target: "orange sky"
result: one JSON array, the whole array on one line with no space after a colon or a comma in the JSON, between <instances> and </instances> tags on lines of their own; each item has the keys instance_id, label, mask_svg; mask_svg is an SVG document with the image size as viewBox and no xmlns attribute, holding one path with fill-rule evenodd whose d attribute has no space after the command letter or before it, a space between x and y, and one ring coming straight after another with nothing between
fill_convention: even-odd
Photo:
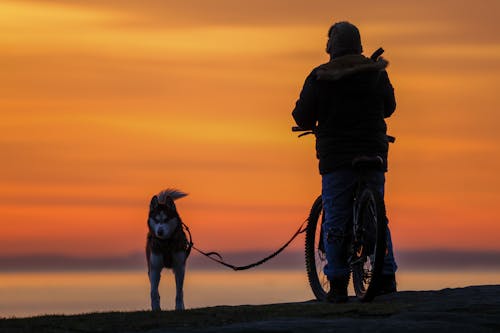
<instances>
[{"instance_id":1,"label":"orange sky","mask_svg":"<svg viewBox=\"0 0 500 333\"><path fill-rule=\"evenodd\" d=\"M211 250L274 249L289 237L304 218L321 185L311 136L298 140L289 130L293 124L290 114L308 71L328 59L324 51L328 27L335 21L348 20L359 26L366 54L383 45L390 64L389 71L399 106L387 125L398 141L390 149L390 169L387 182L387 204L396 249L499 249L500 215L497 205L500 200L500 140L499 121L500 47L499 24L500 1L398 1L360 2L263 0L251 1L216 0L158 1L1 1L0 6L0 60L2 75L0 82L0 254L53 253L86 255L130 253L144 248L147 209L151 195L171 185L191 194L177 203L183 220L190 226L198 247ZM292 247L302 248L299 240Z\"/></svg>"}]
</instances>

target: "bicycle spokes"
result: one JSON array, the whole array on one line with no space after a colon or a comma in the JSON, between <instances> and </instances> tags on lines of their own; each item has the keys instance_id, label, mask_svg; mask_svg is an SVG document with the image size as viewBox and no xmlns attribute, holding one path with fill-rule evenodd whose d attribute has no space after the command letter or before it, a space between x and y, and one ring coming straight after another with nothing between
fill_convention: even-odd
<instances>
[{"instance_id":1,"label":"bicycle spokes","mask_svg":"<svg viewBox=\"0 0 500 333\"><path fill-rule=\"evenodd\" d=\"M346 243L348 254L348 263L352 272L354 289L359 299L363 301L370 301L376 295L376 285L380 275L386 250L385 239L386 232L385 221L385 210L383 199L378 192L366 186L356 198L352 223L349 228L348 239ZM327 277L324 273L327 261L322 229L324 218L321 197L318 197L312 207L309 215L306 236L305 253L306 267L309 283L314 294L318 300L324 300L331 287Z\"/></svg>"},{"instance_id":2,"label":"bicycle spokes","mask_svg":"<svg viewBox=\"0 0 500 333\"><path fill-rule=\"evenodd\" d=\"M324 220L323 214L321 197L318 197L310 211L306 233L305 255L306 263L306 267L309 283L314 294L318 300L324 300L330 288L330 285L327 277L324 273L324 269L327 263L326 255L324 245L321 228Z\"/></svg>"},{"instance_id":3,"label":"bicycle spokes","mask_svg":"<svg viewBox=\"0 0 500 333\"><path fill-rule=\"evenodd\" d=\"M355 250L352 265L353 279L356 295L363 301L370 301L375 296L376 290L376 281L381 273L385 250L385 227L383 223L385 216L385 209L383 200L379 193L369 188L365 188L362 192L355 210L354 225L355 240L353 246Z\"/></svg>"}]
</instances>

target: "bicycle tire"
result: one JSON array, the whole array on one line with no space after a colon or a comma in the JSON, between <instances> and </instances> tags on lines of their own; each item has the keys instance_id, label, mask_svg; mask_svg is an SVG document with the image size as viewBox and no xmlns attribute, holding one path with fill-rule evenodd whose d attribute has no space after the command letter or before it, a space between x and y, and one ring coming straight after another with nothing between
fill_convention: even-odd
<instances>
[{"instance_id":1,"label":"bicycle tire","mask_svg":"<svg viewBox=\"0 0 500 333\"><path fill-rule=\"evenodd\" d=\"M324 265L326 265L326 256L322 245L321 232L321 228L324 216L323 214L322 199L320 195L312 205L308 219L305 241L305 260L308 279L310 286L317 300L324 301L329 290L329 283L327 278L323 272Z\"/></svg>"},{"instance_id":2,"label":"bicycle tire","mask_svg":"<svg viewBox=\"0 0 500 333\"><path fill-rule=\"evenodd\" d=\"M382 197L378 191L369 187L365 187L361 192L356 201L355 212L353 222L353 240L351 254L351 267L353 278L353 284L356 295L362 302L370 302L376 295L382 272L383 264L386 251L386 241L387 223L385 205Z\"/></svg>"}]
</instances>

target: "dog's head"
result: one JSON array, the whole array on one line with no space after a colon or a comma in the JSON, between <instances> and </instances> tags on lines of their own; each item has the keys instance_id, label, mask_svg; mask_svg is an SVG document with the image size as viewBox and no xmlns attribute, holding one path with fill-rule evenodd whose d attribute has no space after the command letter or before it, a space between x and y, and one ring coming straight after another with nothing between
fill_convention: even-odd
<instances>
[{"instance_id":1,"label":"dog's head","mask_svg":"<svg viewBox=\"0 0 500 333\"><path fill-rule=\"evenodd\" d=\"M188 194L175 190L166 190L155 196L151 199L149 212L148 225L150 232L154 234L154 236L160 239L169 239L180 223L180 219L174 201Z\"/></svg>"}]
</instances>

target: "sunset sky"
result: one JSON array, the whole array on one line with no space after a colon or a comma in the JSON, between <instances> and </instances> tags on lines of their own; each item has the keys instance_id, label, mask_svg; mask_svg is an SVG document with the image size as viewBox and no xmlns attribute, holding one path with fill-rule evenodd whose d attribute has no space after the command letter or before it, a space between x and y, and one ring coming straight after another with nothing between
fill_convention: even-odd
<instances>
[{"instance_id":1,"label":"sunset sky","mask_svg":"<svg viewBox=\"0 0 500 333\"><path fill-rule=\"evenodd\" d=\"M500 250L500 112L500 0L396 1L197 0L177 1L129 0L41 1L0 1L0 156L0 255L32 254L117 255L144 250L147 210L151 196L166 187L176 187L190 194L176 204L198 247L209 250L273 250L290 237L305 217L321 186L312 136L299 139L289 130L294 124L290 115L305 78L312 68L328 60L324 50L328 28L336 21L347 20L359 26L366 55L383 46L398 105L395 113L388 122L389 133L398 139L391 147L386 200L395 249L431 249ZM292 246L297 250L304 245L298 240Z\"/></svg>"}]
</instances>

